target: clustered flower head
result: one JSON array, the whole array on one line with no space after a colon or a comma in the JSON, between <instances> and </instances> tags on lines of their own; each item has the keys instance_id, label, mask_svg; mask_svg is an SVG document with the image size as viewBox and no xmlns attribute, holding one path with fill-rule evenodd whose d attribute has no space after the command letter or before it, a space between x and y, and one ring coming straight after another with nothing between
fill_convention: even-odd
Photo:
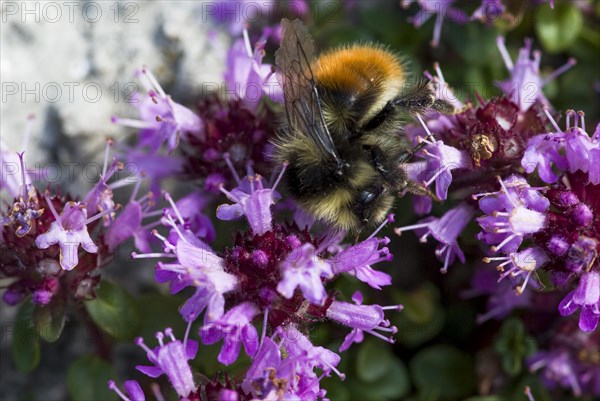
<instances>
[{"instance_id":1,"label":"clustered flower head","mask_svg":"<svg viewBox=\"0 0 600 401\"><path fill-rule=\"evenodd\" d=\"M415 224L394 229L397 234L414 229L424 242L431 234L439 243L435 253L443 264L442 273L456 260L465 261L457 239L474 217L481 230L476 237L487 249L483 262L494 265L499 272L497 291L486 290L491 299L503 300L509 305L527 306L522 302L513 301L499 292L507 281L517 292L511 296L523 296L529 286L544 287L538 277L547 275L555 290L566 292L558 308L559 315L566 316L579 312L579 328L587 332L595 330L600 318L600 236L599 203L595 200L600 199L600 124L592 135L587 131L583 112L566 111L565 129L559 127L542 92L537 90L535 98L527 97L524 82L534 83L539 90L548 82L574 65L573 59L546 78L540 77L540 53L536 51L531 59L531 42L527 41L514 65L508 54L501 37L498 44L511 75L510 79L497 83L505 95L485 101L477 95L480 106L460 103L450 90L436 64L437 77L429 76L439 95L455 106L459 112L449 116L434 112L418 118L421 123L406 130L416 143L424 144L420 159L409 168L410 175L427 187L434 184L437 198L448 199L450 193L462 201L439 218L430 216ZM414 202L415 212L422 214L430 213L432 204L429 198L417 197ZM499 303L495 301L481 320L502 315Z\"/></svg>"},{"instance_id":2,"label":"clustered flower head","mask_svg":"<svg viewBox=\"0 0 600 401\"><path fill-rule=\"evenodd\" d=\"M344 352L353 342L362 342L365 332L388 342L393 342L391 335L398 331L385 317L385 310L401 310L399 305L387 306L362 304L363 298L360 293L354 294L352 303L337 299L341 296L327 289L327 283L341 274L351 274L375 288L391 284L390 276L372 269L372 265L392 258L385 246L389 240L375 237L386 222L367 239L352 246L340 244L342 236L332 231L316 236L307 227L300 229L296 223L281 223L273 214L272 207L280 197L276 187L286 169L285 163L273 183L269 183L249 168L246 176L231 190L220 187L225 196L233 203L219 205L216 215L220 220L245 219L250 229L236 233L233 244L219 254L194 233L175 202L166 194L173 207L164 209L162 223L170 232L164 235L155 229L152 234L162 242L162 252L134 253L133 258L161 258L156 267L156 281L170 284L171 292L176 293L187 287L195 287L195 292L180 309L181 317L190 324L203 315L203 323L198 333L203 344L223 343L217 360L227 366L237 360L242 349L253 361L243 381L228 389L221 389L243 397L251 396L257 399L283 399L289 397L312 399L324 397L325 391L319 387L320 378L332 372L343 378L343 374L336 369L341 357L333 352L312 344L305 331L321 319L328 319L352 329L339 349ZM161 371L174 378L187 377L188 364L162 366ZM186 385L175 383L170 379L181 397L193 398L189 393L202 391L188 381ZM160 351L153 351L153 355L160 355ZM151 361L160 359L152 356Z\"/></svg>"},{"instance_id":3,"label":"clustered flower head","mask_svg":"<svg viewBox=\"0 0 600 401\"><path fill-rule=\"evenodd\" d=\"M4 302L10 305L16 305L31 294L33 304L42 306L48 304L56 297L65 299L70 296L80 300L95 298L95 288L101 279L98 269L109 263L114 249L110 249L110 243L104 234L111 225L119 207L112 200L112 189L119 186L117 181L106 184L115 172L122 168L121 164L115 161L108 167L111 142L109 139L106 147L104 167L97 183L84 197L85 201L77 201L71 195L62 193L60 187L49 187L43 192L35 188L31 174L27 172L23 153L18 154L18 165L13 162L11 170L21 179L18 192L12 194L14 201L2 215L1 248L3 257L0 263L0 275L12 281L3 295ZM7 174L2 187L10 188L10 180L15 179ZM11 163L10 159L3 156L3 163Z\"/></svg>"}]
</instances>

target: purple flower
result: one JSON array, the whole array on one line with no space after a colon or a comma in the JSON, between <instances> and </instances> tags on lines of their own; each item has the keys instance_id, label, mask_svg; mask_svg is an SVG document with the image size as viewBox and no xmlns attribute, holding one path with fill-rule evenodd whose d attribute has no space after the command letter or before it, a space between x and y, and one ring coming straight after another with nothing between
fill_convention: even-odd
<instances>
[{"instance_id":1,"label":"purple flower","mask_svg":"<svg viewBox=\"0 0 600 401\"><path fill-rule=\"evenodd\" d=\"M219 393L219 401L238 401L238 392L234 390L225 389L221 389Z\"/></svg>"},{"instance_id":2,"label":"purple flower","mask_svg":"<svg viewBox=\"0 0 600 401\"><path fill-rule=\"evenodd\" d=\"M0 224L6 226L16 224L15 236L22 237L28 234L36 225L35 220L39 218L43 213L44 209L39 207L37 192L31 183L30 179L26 173L24 160L23 158L24 152L16 154L20 168L21 186L10 182L9 177L11 176L10 172L16 163L6 160L5 156L12 158L13 154L6 154L1 151L2 161L2 180L6 180L0 188L7 186L9 194L14 191L13 196L16 200L6 215L2 216L0 220ZM0 241L2 238L2 231L0 228ZM12 165L9 170L8 164Z\"/></svg>"},{"instance_id":3,"label":"purple flower","mask_svg":"<svg viewBox=\"0 0 600 401\"><path fill-rule=\"evenodd\" d=\"M224 340L223 346L217 360L225 365L229 365L237 360L242 343L246 352L249 356L253 357L256 353L258 349L258 335L256 329L251 323L254 318L259 312L258 307L250 302L244 302L234 307L219 319L211 322L203 326L200 330L201 339L204 344L213 344L222 339Z\"/></svg>"},{"instance_id":4,"label":"purple flower","mask_svg":"<svg viewBox=\"0 0 600 401\"><path fill-rule=\"evenodd\" d=\"M568 169L572 173L577 171L590 172L590 181L594 184L600 183L597 179L595 171L598 167L594 164L600 154L600 141L590 137L585 131L585 120L582 112L576 113L572 110L567 111L567 131L563 132L549 112L545 110L546 115L556 130L556 132L538 135L530 139L521 163L525 170L530 174L537 166L540 177L547 183L555 183L558 177L553 168L559 169L560 173ZM571 118L574 118L575 125L571 126ZM579 125L581 120L581 128Z\"/></svg>"},{"instance_id":5,"label":"purple flower","mask_svg":"<svg viewBox=\"0 0 600 401\"><path fill-rule=\"evenodd\" d=\"M143 205L136 201L130 201L114 222L107 232L106 240L110 250L114 250L123 242L132 237L134 238L136 248L143 252L150 252L149 236L149 232L147 228L142 227L142 219L144 218Z\"/></svg>"},{"instance_id":6,"label":"purple flower","mask_svg":"<svg viewBox=\"0 0 600 401\"><path fill-rule=\"evenodd\" d=\"M505 10L506 9L501 0L483 0L480 6L475 10L473 12L471 16L471 20L479 20L483 22L488 22L492 23L496 20L501 16L502 16Z\"/></svg>"},{"instance_id":7,"label":"purple flower","mask_svg":"<svg viewBox=\"0 0 600 401\"><path fill-rule=\"evenodd\" d=\"M577 323L570 319L560 321L557 326L549 329L549 334L543 337L549 339L549 344L543 344L543 348L527 360L530 372L539 372L543 383L549 389L560 387L571 390L575 396L579 397L595 399L600 396L600 366L598 362L598 352L600 352L600 331L586 332L577 330Z\"/></svg>"},{"instance_id":8,"label":"purple flower","mask_svg":"<svg viewBox=\"0 0 600 401\"><path fill-rule=\"evenodd\" d=\"M564 136L559 133L551 133L538 135L530 139L521 161L521 164L527 173L532 173L537 168L540 178L547 183L555 183L559 176L553 171L554 166L563 172L568 166L567 159L560 152L560 145L564 140Z\"/></svg>"},{"instance_id":9,"label":"purple flower","mask_svg":"<svg viewBox=\"0 0 600 401\"><path fill-rule=\"evenodd\" d=\"M424 181L424 186L427 187L434 182L436 183L436 196L441 199L446 199L449 187L452 181L452 171L458 169L472 168L472 164L470 156L466 151L460 150L453 147L445 145L443 141L437 140L432 140L433 136L429 128L420 115L416 116L427 134L427 138L423 139L417 136L417 141L426 143L427 145L423 151L427 163L425 167L425 171L418 171L418 177Z\"/></svg>"},{"instance_id":10,"label":"purple flower","mask_svg":"<svg viewBox=\"0 0 600 401\"><path fill-rule=\"evenodd\" d=\"M380 239L373 237L345 249L334 256L330 261L334 274L339 274L345 272L352 272L361 281L376 289L381 289L381 286L386 286L391 284L391 277L389 274L372 269L370 265L383 261L392 261L393 255L389 253L389 249L386 247L379 249L380 245L387 245L390 240L386 237Z\"/></svg>"},{"instance_id":11,"label":"purple flower","mask_svg":"<svg viewBox=\"0 0 600 401\"><path fill-rule=\"evenodd\" d=\"M271 188L265 188L261 177L257 175L249 175L240 182L238 187L230 192L221 187L221 191L232 201L236 203L230 205L224 204L217 207L217 217L222 220L229 220L236 219L245 215L252 230L256 234L261 235L272 229L272 214L270 208L280 196L275 190L287 166L288 165L284 165L280 173L278 178Z\"/></svg>"},{"instance_id":12,"label":"purple flower","mask_svg":"<svg viewBox=\"0 0 600 401\"><path fill-rule=\"evenodd\" d=\"M579 328L585 332L591 332L597 327L600 316L600 273L597 271L590 271L583 274L580 279L576 289L568 293L559 305L559 311L562 316L567 316L572 314L581 309L579 321Z\"/></svg>"},{"instance_id":13,"label":"purple flower","mask_svg":"<svg viewBox=\"0 0 600 401\"><path fill-rule=\"evenodd\" d=\"M194 135L202 135L203 129L202 120L190 110L172 100L164 91L154 76L147 68L143 67L141 71L136 74L148 92L149 96L142 99L139 103L139 109L141 120L137 120L115 117L111 118L113 123L140 129L142 129L140 146L148 145L153 152L157 151L163 143L167 142L169 151L174 150L178 145L181 135L185 133L190 133Z\"/></svg>"},{"instance_id":14,"label":"purple flower","mask_svg":"<svg viewBox=\"0 0 600 401\"><path fill-rule=\"evenodd\" d=\"M452 171L458 169L467 169L472 167L470 155L465 151L459 150L451 146L447 146L441 141L430 142L426 139L422 141L429 145L423 150L427 163L426 171L431 172L431 176L423 184L427 187L434 182L436 183L436 196L444 201L447 197L449 187L452 181Z\"/></svg>"},{"instance_id":15,"label":"purple flower","mask_svg":"<svg viewBox=\"0 0 600 401\"><path fill-rule=\"evenodd\" d=\"M135 187L124 210L120 213L106 233L106 242L112 252L116 247L128 239L133 237L136 248L142 252L151 252L150 239L151 241L150 229L159 224L159 221L142 226L143 219L156 216L163 211L151 210L154 205L154 195L150 192L136 200L136 199L142 180L138 179Z\"/></svg>"},{"instance_id":16,"label":"purple flower","mask_svg":"<svg viewBox=\"0 0 600 401\"><path fill-rule=\"evenodd\" d=\"M123 169L123 166L115 160L108 166L110 148L113 142L109 139L106 146L103 169L98 182L93 188L85 197L85 204L88 214L93 214L98 212L102 212L106 210L115 210L115 204L113 200L113 193L111 187L107 183L116 172ZM104 223L105 227L108 227L114 219L114 213L104 215Z\"/></svg>"},{"instance_id":17,"label":"purple flower","mask_svg":"<svg viewBox=\"0 0 600 401\"><path fill-rule=\"evenodd\" d=\"M445 274L448 268L457 258L464 263L465 259L462 251L458 245L458 237L466 226L471 220L475 214L475 209L465 203L461 203L456 207L448 211L440 218L429 217L414 225L396 228L394 232L400 236L403 231L417 230L426 232L420 238L421 242L425 242L428 236L432 235L436 240L440 242L436 249L436 257L445 264L440 271Z\"/></svg>"},{"instance_id":18,"label":"purple flower","mask_svg":"<svg viewBox=\"0 0 600 401\"><path fill-rule=\"evenodd\" d=\"M247 372L243 381L241 387L246 393L251 394L258 399L267 400L271 399L275 400L288 398L291 399L297 398L297 393L294 389L300 381L304 381L302 376L306 375L306 369L296 369L297 362L291 362L289 358L283 359L281 353L280 348L271 338L267 337L262 340L260 348ZM318 385L318 379L313 384Z\"/></svg>"},{"instance_id":19,"label":"purple flower","mask_svg":"<svg viewBox=\"0 0 600 401\"><path fill-rule=\"evenodd\" d=\"M273 382L276 377L276 373L281 362L281 354L279 348L275 342L268 337L263 339L259 349L253 360L252 364L247 371L241 388L248 393L251 393L262 398L271 393L276 388ZM270 377L265 377L261 386L254 385L262 378L266 372L274 374Z\"/></svg>"},{"instance_id":20,"label":"purple flower","mask_svg":"<svg viewBox=\"0 0 600 401\"><path fill-rule=\"evenodd\" d=\"M339 363L341 359L339 355L332 351L322 347L313 345L311 341L293 325L287 325L276 329L281 338L281 344L285 349L291 361L296 358L304 362L306 365L305 369L312 371L316 366L326 372L334 372L343 379L346 377L335 368Z\"/></svg>"},{"instance_id":21,"label":"purple flower","mask_svg":"<svg viewBox=\"0 0 600 401\"><path fill-rule=\"evenodd\" d=\"M26 171L23 155L27 149L32 130L34 117L30 114L23 136L23 141L21 149L21 153L11 151L2 139L0 139L0 166L2 173L0 179L0 191L5 190L12 199L17 198L32 185L32 179L31 174ZM23 189L24 185L27 189Z\"/></svg>"},{"instance_id":22,"label":"purple flower","mask_svg":"<svg viewBox=\"0 0 600 401\"><path fill-rule=\"evenodd\" d=\"M543 94L542 89L546 84L569 69L576 64L575 58L570 60L543 80L540 75L540 64L541 54L538 50L533 52L533 60L531 57L532 40L526 40L524 47L520 49L518 58L514 65L506 48L504 37L500 36L497 39L497 45L504 60L505 64L511 75L509 79L499 82L498 85L503 92L508 96L512 98L514 102L518 104L521 111L526 111L537 101L541 102L544 106L550 107L548 101Z\"/></svg>"},{"instance_id":23,"label":"purple flower","mask_svg":"<svg viewBox=\"0 0 600 401\"><path fill-rule=\"evenodd\" d=\"M177 176L182 172L183 166L183 161L179 158L172 157L158 153L150 154L140 146L125 148L122 152L129 166L135 166L145 180L149 182L151 192L157 197L161 195L160 183L166 178Z\"/></svg>"},{"instance_id":24,"label":"purple flower","mask_svg":"<svg viewBox=\"0 0 600 401\"><path fill-rule=\"evenodd\" d=\"M127 396L121 391L113 380L108 381L108 387L118 395L122 400L127 401L145 401L145 396L138 382L134 380L129 380L124 382L124 386Z\"/></svg>"},{"instance_id":25,"label":"purple flower","mask_svg":"<svg viewBox=\"0 0 600 401\"><path fill-rule=\"evenodd\" d=\"M277 329L272 339L268 337L264 338L251 366L247 372L241 387L245 392L263 400L298 399L312 400L324 397L324 391L319 388L319 380L332 370L342 378L346 377L335 368L341 357L326 348L314 346L307 337L291 324ZM314 372L315 366L321 369L326 373L319 377ZM274 342L275 337L280 337L279 345Z\"/></svg>"},{"instance_id":26,"label":"purple flower","mask_svg":"<svg viewBox=\"0 0 600 401\"><path fill-rule=\"evenodd\" d=\"M282 278L277 287L277 291L286 298L289 299L294 295L294 291L298 286L307 300L313 304L322 305L325 301L327 294L321 278L333 278L333 271L330 263L318 257L315 247L311 244L307 243L298 248L294 249L281 264Z\"/></svg>"},{"instance_id":27,"label":"purple flower","mask_svg":"<svg viewBox=\"0 0 600 401\"><path fill-rule=\"evenodd\" d=\"M212 222L208 216L201 211L212 201L212 196L207 196L204 191L197 191L191 193L180 199L174 204L170 196L167 192L164 197L169 201L174 215L177 217L181 225L184 226L198 238L206 242L211 242L214 240L216 233Z\"/></svg>"},{"instance_id":28,"label":"purple flower","mask_svg":"<svg viewBox=\"0 0 600 401\"><path fill-rule=\"evenodd\" d=\"M431 18L431 16L436 15L433 38L431 42L431 47L437 47L441 34L442 27L444 19L447 18L456 23L462 24L468 22L469 16L459 9L452 6L453 0L443 0L435 2L427 0L416 0L416 1L420 8L419 12L409 20L417 27L420 27ZM402 3L403 7L407 7L415 0L403 0Z\"/></svg>"},{"instance_id":29,"label":"purple flower","mask_svg":"<svg viewBox=\"0 0 600 401\"><path fill-rule=\"evenodd\" d=\"M32 302L37 305L46 305L50 302L52 298L58 291L60 287L59 282L57 278L50 277L43 280L41 283L37 284L35 288L32 293Z\"/></svg>"},{"instance_id":30,"label":"purple flower","mask_svg":"<svg viewBox=\"0 0 600 401\"><path fill-rule=\"evenodd\" d=\"M488 269L480 268L476 270L472 280L472 288L466 291L462 295L467 299L479 296L488 295L486 306L487 311L483 314L477 316L477 323L482 324L491 319L503 319L516 309L523 308L530 308L532 304L532 291L523 292L520 296L516 296L512 289L512 285L508 280L497 281L495 272Z\"/></svg>"},{"instance_id":31,"label":"purple flower","mask_svg":"<svg viewBox=\"0 0 600 401\"><path fill-rule=\"evenodd\" d=\"M497 192L472 195L475 199L480 198L479 203L480 209L487 214L476 219L483 230L477 237L492 245L491 251L496 252L502 249L504 253L511 253L516 251L522 242L524 237L538 232L546 226L547 220L545 212L549 206L549 201L538 193L536 188L532 188L522 177L512 176L505 180L499 179L501 190Z\"/></svg>"},{"instance_id":32,"label":"purple flower","mask_svg":"<svg viewBox=\"0 0 600 401\"><path fill-rule=\"evenodd\" d=\"M487 257L482 260L486 263L490 263L492 261L501 261L502 263L496 269L502 273L498 281L502 280L509 276L515 278L524 275L525 276L521 284L517 286L516 290L518 294L522 294L527 286L527 284L533 272L545 264L550 260L548 254L538 247L531 247L519 252L511 252L508 256L500 257ZM510 268L504 268L508 265Z\"/></svg>"},{"instance_id":33,"label":"purple flower","mask_svg":"<svg viewBox=\"0 0 600 401\"><path fill-rule=\"evenodd\" d=\"M211 251L192 244L180 237L174 250L177 258L178 263L158 263L156 271L156 277L159 282L171 281L171 292L175 293L190 285L196 287L196 293L181 307L180 312L186 321L194 321L206 307L205 321L209 322L221 318L224 313L224 294L235 289L237 282L237 278L223 270L224 265L223 260Z\"/></svg>"},{"instance_id":34,"label":"purple flower","mask_svg":"<svg viewBox=\"0 0 600 401\"><path fill-rule=\"evenodd\" d=\"M94 253L98 252L98 247L93 242L87 230L87 224L100 218L104 215L112 212L111 209L87 219L87 211L84 205L78 202L67 202L59 216L50 198L46 196L47 203L55 219L51 224L50 229L46 232L37 236L35 241L38 248L45 249L54 244L58 244L60 248L60 265L65 270L72 270L77 264L79 260L78 255L78 249L80 244L87 252Z\"/></svg>"},{"instance_id":35,"label":"purple flower","mask_svg":"<svg viewBox=\"0 0 600 401\"><path fill-rule=\"evenodd\" d=\"M136 338L136 344L145 350L149 359L153 366L145 366L139 365L135 368L154 379L165 374L180 397L186 397L191 393L196 391L192 372L188 361L195 358L198 348L198 343L192 340L188 340L183 343L175 338L170 328L166 328L164 334L160 331L155 335L160 345L150 350L144 343L142 337ZM165 344L163 340L165 335L172 340Z\"/></svg>"},{"instance_id":36,"label":"purple flower","mask_svg":"<svg viewBox=\"0 0 600 401\"><path fill-rule=\"evenodd\" d=\"M169 211L165 210L165 216L163 220L172 227L172 233L167 237L160 235L157 231L153 231L153 235L163 241L164 253L131 254L135 258L176 258L176 263L167 263L159 262L156 267L155 274L156 280L161 283L170 282L171 293L176 293L189 286L194 286L196 290L195 294L181 307L180 312L186 321L190 322L196 319L206 308L205 322L215 321L223 316L225 303L224 294L235 289L238 283L237 278L224 270L224 260L214 253L207 245L197 238L187 229L178 225L171 217Z\"/></svg>"},{"instance_id":37,"label":"purple flower","mask_svg":"<svg viewBox=\"0 0 600 401\"><path fill-rule=\"evenodd\" d=\"M394 343L393 337L386 337L377 331L395 334L398 329L394 326L390 326L390 322L384 319L384 310L401 310L403 306L399 305L384 307L377 305L362 305L363 297L360 291L356 291L352 297L354 304L334 300L327 311L327 317L339 323L352 328L352 330L346 337L339 349L340 352L347 350L353 342L359 343L363 341L363 331L371 334L387 342Z\"/></svg>"},{"instance_id":38,"label":"purple flower","mask_svg":"<svg viewBox=\"0 0 600 401\"><path fill-rule=\"evenodd\" d=\"M568 353L560 352L542 352L535 353L533 357L529 358L530 370L536 371L542 368L545 370L543 376L546 382L551 382L550 388L555 387L557 382L563 387L570 388L576 396L581 396L582 392L577 373L578 365Z\"/></svg>"},{"instance_id":39,"label":"purple flower","mask_svg":"<svg viewBox=\"0 0 600 401\"><path fill-rule=\"evenodd\" d=\"M243 39L237 40L229 51L227 57L227 69L225 75L225 80L229 91L234 93L250 110L254 110L264 95L268 95L271 100L277 102L281 102L283 98L282 90L277 80L272 67L268 64L262 64L262 59L265 54L264 48L266 44L266 40L262 39L257 42L253 52L247 32L244 28L243 35Z\"/></svg>"}]
</instances>

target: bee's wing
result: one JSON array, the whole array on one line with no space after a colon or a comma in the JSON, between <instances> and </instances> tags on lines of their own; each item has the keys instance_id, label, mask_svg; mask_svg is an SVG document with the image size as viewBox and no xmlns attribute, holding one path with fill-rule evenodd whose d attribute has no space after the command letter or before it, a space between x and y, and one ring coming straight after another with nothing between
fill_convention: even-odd
<instances>
[{"instance_id":1,"label":"bee's wing","mask_svg":"<svg viewBox=\"0 0 600 401\"><path fill-rule=\"evenodd\" d=\"M288 19L281 19L282 33L281 45L275 54L275 62L280 71L278 78L283 90L288 123L311 139L322 154L330 162L335 163L338 168L341 164L341 160L336 150L332 139L325 122L314 77L310 65L314 52L314 47L312 39L307 29L300 20L289 21Z\"/></svg>"}]
</instances>

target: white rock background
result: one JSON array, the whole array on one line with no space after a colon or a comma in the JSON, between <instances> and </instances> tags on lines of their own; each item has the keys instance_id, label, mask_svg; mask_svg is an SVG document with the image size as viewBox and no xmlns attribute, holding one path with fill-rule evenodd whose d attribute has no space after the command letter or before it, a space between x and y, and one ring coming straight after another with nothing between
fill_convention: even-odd
<instances>
[{"instance_id":1,"label":"white rock background","mask_svg":"<svg viewBox=\"0 0 600 401\"><path fill-rule=\"evenodd\" d=\"M202 92L203 83L221 84L226 52L231 39L226 30L214 24L207 12L208 2L194 1L109 1L3 1L0 13L0 71L1 91L0 114L0 139L12 150L22 150L24 133L28 115L36 115L25 159L29 167L43 167L50 164L66 169L70 162L82 167L88 162L101 163L106 137L123 138L132 130L111 124L110 119L113 115L136 117L135 108L125 100L134 88L144 90L134 76L134 71L145 64L152 70L167 92L180 102L190 102ZM0 383L0 400L17 400L30 395L39 400L66 400L65 371L68 361L93 349L85 335L67 335L57 343L42 347L42 365L29 376L16 372L10 357L11 329L15 309L0 305L1 334ZM62 174L61 183L76 193L87 190L92 183L81 182L80 176L76 174L71 182L64 182L70 174ZM121 360L128 360L128 353L140 351L127 347L118 352Z\"/></svg>"},{"instance_id":2,"label":"white rock background","mask_svg":"<svg viewBox=\"0 0 600 401\"><path fill-rule=\"evenodd\" d=\"M161 84L179 100L189 100L190 94L199 94L203 83L221 83L227 44L230 39L224 31L214 25L206 7L211 3L198 1L110 1L46 1L36 2L10 1L2 3L0 46L1 51L0 78L2 82L1 117L0 133L3 141L12 149L19 150L22 146L22 136L28 115L35 114L32 140L28 149L27 162L62 161L65 156L59 147L65 148L67 141L77 141L77 146L71 148L68 157L73 158L73 149L87 160L102 149L105 137L109 135L118 138L128 130L109 123L112 115L135 115L135 110L126 100L134 88L142 89L134 75L136 69L145 64L154 72Z\"/></svg>"}]
</instances>

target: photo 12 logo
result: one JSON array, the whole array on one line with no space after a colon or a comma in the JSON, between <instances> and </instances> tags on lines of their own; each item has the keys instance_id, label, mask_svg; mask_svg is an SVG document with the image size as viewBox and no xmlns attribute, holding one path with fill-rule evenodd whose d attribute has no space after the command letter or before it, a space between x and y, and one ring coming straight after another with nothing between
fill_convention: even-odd
<instances>
[{"instance_id":1,"label":"photo 12 logo","mask_svg":"<svg viewBox=\"0 0 600 401\"><path fill-rule=\"evenodd\" d=\"M38 23L42 22L51 23L72 23L83 20L88 23L108 22L121 23L139 23L137 16L140 10L140 6L138 2L106 2L84 1L66 1L62 2L46 1L3 1L1 7L2 23L16 22L27 23Z\"/></svg>"}]
</instances>

